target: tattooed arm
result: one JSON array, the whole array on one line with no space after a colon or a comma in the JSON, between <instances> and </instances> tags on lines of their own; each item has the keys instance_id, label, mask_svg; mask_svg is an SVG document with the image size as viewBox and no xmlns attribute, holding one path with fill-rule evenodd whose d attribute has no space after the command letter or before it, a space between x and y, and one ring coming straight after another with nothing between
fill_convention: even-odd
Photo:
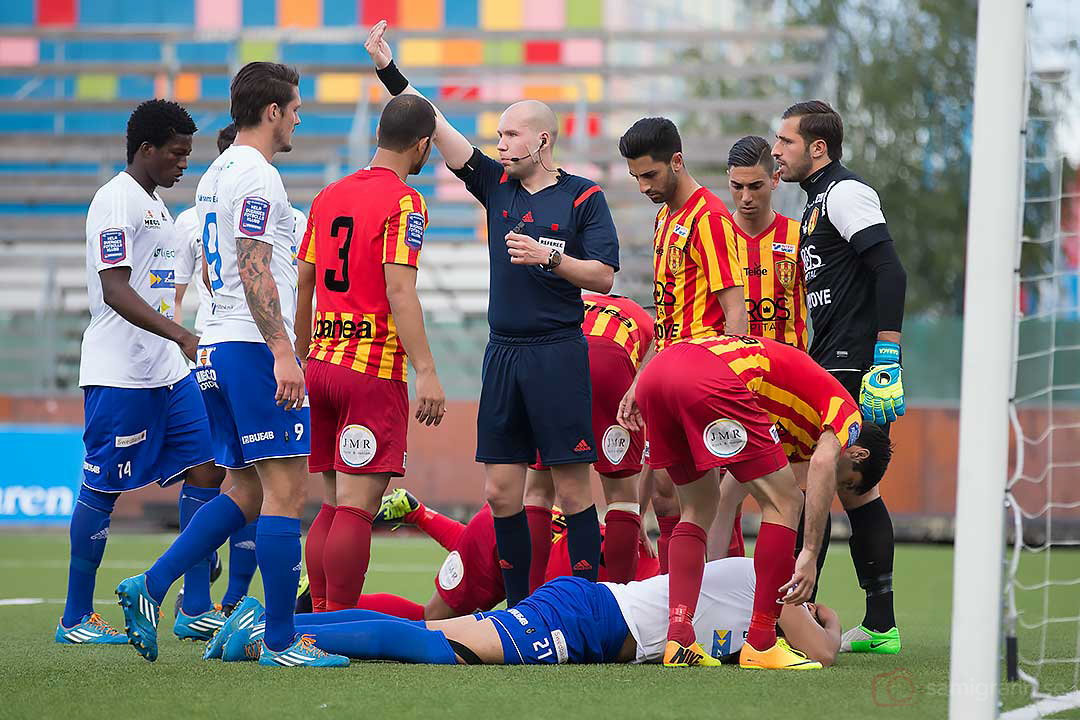
<instances>
[{"instance_id":1,"label":"tattooed arm","mask_svg":"<svg viewBox=\"0 0 1080 720\"><path fill-rule=\"evenodd\" d=\"M274 357L274 374L277 382L276 401L288 410L301 407L305 393L303 372L298 364L283 322L278 292L270 267L273 249L272 245L248 238L240 237L236 239L238 269L248 306L255 323Z\"/></svg>"}]
</instances>

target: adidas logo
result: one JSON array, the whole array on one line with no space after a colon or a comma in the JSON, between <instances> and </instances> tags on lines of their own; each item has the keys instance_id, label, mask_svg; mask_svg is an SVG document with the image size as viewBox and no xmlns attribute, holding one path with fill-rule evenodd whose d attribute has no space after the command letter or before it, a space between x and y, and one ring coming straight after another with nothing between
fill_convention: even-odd
<instances>
[{"instance_id":1,"label":"adidas logo","mask_svg":"<svg viewBox=\"0 0 1080 720\"><path fill-rule=\"evenodd\" d=\"M499 565L502 570L508 570L513 569L513 565L503 559L499 559Z\"/></svg>"},{"instance_id":2,"label":"adidas logo","mask_svg":"<svg viewBox=\"0 0 1080 720\"><path fill-rule=\"evenodd\" d=\"M90 540L104 540L108 538L109 534L109 527L106 527L89 537Z\"/></svg>"},{"instance_id":3,"label":"adidas logo","mask_svg":"<svg viewBox=\"0 0 1080 720\"><path fill-rule=\"evenodd\" d=\"M256 547L255 541L251 540L244 540L233 544L233 547L239 549L253 551L255 551Z\"/></svg>"},{"instance_id":4,"label":"adidas logo","mask_svg":"<svg viewBox=\"0 0 1080 720\"><path fill-rule=\"evenodd\" d=\"M591 447L588 445L584 439L581 439L577 445L574 449L574 452L579 453L587 452L591 451Z\"/></svg>"},{"instance_id":5,"label":"adidas logo","mask_svg":"<svg viewBox=\"0 0 1080 720\"><path fill-rule=\"evenodd\" d=\"M588 571L593 569L593 566L587 561L583 559L577 562L573 567L573 571Z\"/></svg>"},{"instance_id":6,"label":"adidas logo","mask_svg":"<svg viewBox=\"0 0 1080 720\"><path fill-rule=\"evenodd\" d=\"M523 216L522 220L523 222L530 223L534 222L534 220L531 211L529 211Z\"/></svg>"}]
</instances>

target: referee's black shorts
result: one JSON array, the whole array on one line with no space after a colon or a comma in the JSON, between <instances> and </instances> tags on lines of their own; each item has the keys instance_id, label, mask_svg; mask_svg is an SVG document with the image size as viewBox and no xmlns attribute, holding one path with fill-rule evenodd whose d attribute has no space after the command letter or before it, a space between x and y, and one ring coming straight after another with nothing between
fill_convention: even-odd
<instances>
[{"instance_id":1,"label":"referee's black shorts","mask_svg":"<svg viewBox=\"0 0 1080 720\"><path fill-rule=\"evenodd\" d=\"M483 360L482 387L477 420L477 462L496 464L535 463L538 457L544 465L552 466L575 463L593 463L597 460L596 445L592 428L592 397L587 343L579 327L549 335L520 338L491 334Z\"/></svg>"}]
</instances>

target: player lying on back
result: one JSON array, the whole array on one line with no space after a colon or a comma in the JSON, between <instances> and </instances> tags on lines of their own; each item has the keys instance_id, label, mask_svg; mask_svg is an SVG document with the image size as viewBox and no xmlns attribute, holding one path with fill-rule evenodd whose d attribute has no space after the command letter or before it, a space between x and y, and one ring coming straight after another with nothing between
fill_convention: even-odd
<instances>
[{"instance_id":1,"label":"player lying on back","mask_svg":"<svg viewBox=\"0 0 1080 720\"><path fill-rule=\"evenodd\" d=\"M667 577L661 576L627 584L593 583L578 577L561 577L548 582L514 608L441 621L409 621L366 610L297 615L297 629L328 650L354 658L428 664L532 665L660 662L666 639L668 595ZM691 664L716 664L736 662L751 620L755 586L754 561L746 558L729 558L711 562L705 567L693 625L698 644L710 648L708 657L691 659ZM840 642L840 626L836 613L823 605L783 605L778 622L790 645L808 663L833 664ZM256 620L260 609L257 600L248 597L220 633L224 661L248 660L257 657L261 624ZM248 621L240 622L241 608Z\"/></svg>"},{"instance_id":2,"label":"player lying on back","mask_svg":"<svg viewBox=\"0 0 1080 720\"><path fill-rule=\"evenodd\" d=\"M430 509L405 490L400 488L384 498L375 522L400 522L412 524L444 547L449 553L435 576L435 592L425 606L400 596L386 593L363 594L359 598L356 607L412 620L434 620L452 618L490 610L506 598L496 547L493 516L487 504L464 524ZM548 509L548 523L543 540L550 548L545 558L545 572L537 586L552 578L573 575L568 548L565 517L561 511ZM636 579L640 580L658 575L659 565L649 548L635 535ZM610 529L600 524L602 540L599 580L611 580L606 560ZM311 612L311 597L302 594L297 603L297 612Z\"/></svg>"}]
</instances>

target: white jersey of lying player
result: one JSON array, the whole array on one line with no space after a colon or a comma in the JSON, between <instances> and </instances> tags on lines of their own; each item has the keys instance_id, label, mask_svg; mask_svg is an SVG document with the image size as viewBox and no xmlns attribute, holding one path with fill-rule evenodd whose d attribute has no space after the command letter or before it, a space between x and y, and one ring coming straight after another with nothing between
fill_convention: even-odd
<instances>
[{"instance_id":1,"label":"white jersey of lying player","mask_svg":"<svg viewBox=\"0 0 1080 720\"><path fill-rule=\"evenodd\" d=\"M213 298L204 333L199 342L204 345L230 341L265 342L248 308L237 262L237 238L247 238L272 245L270 271L277 287L281 313L290 344L295 340L293 326L296 306L297 280L295 231L297 222L278 172L255 147L233 144L217 158L200 180L196 193L196 207L204 238L204 249Z\"/></svg>"},{"instance_id":2,"label":"white jersey of lying player","mask_svg":"<svg viewBox=\"0 0 1080 720\"><path fill-rule=\"evenodd\" d=\"M203 228L200 224L196 206L183 210L176 218L174 224L177 243L175 281L177 285L186 284L195 286L199 302L194 323L195 334L201 337L205 333L206 319L210 313L213 297L203 281L202 272L203 244ZM294 225L294 234L293 256L306 230L307 219L303 212L293 207Z\"/></svg>"},{"instance_id":3,"label":"white jersey of lying player","mask_svg":"<svg viewBox=\"0 0 1080 720\"><path fill-rule=\"evenodd\" d=\"M188 374L187 364L178 344L130 324L104 302L99 272L110 268L131 267L129 284L146 303L166 317L173 318L175 305L173 223L165 205L157 193L149 194L127 171L122 171L97 191L88 209L86 222L87 280L91 320L83 336L79 386L102 386L128 388L151 388L171 385Z\"/></svg>"},{"instance_id":4,"label":"white jersey of lying player","mask_svg":"<svg viewBox=\"0 0 1080 720\"><path fill-rule=\"evenodd\" d=\"M751 620L755 586L753 559L740 557L717 560L706 563L698 602L693 621L696 639L707 653L717 658L740 651ZM667 639L669 611L668 599L669 579L665 574L623 585L604 583L612 592L621 610L625 621L637 644L635 663L657 662L662 659Z\"/></svg>"}]
</instances>

